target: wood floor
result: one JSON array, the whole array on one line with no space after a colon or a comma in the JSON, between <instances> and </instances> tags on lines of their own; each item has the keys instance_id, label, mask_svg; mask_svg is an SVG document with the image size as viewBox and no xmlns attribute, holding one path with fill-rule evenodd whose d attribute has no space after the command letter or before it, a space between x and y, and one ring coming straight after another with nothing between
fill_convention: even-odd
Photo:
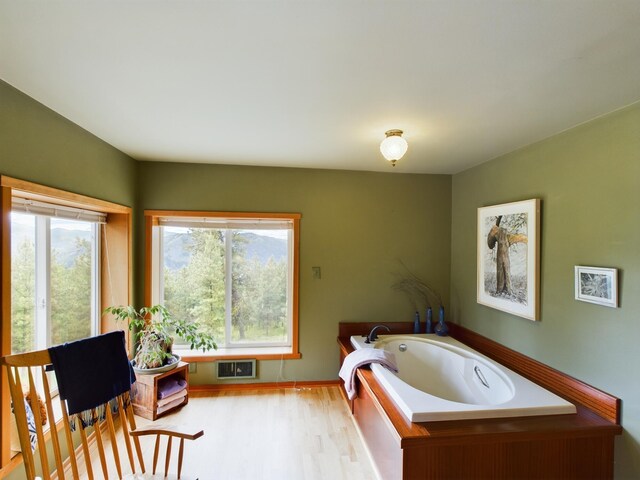
<instances>
[{"instance_id":1,"label":"wood floor","mask_svg":"<svg viewBox=\"0 0 640 480\"><path fill-rule=\"evenodd\" d=\"M185 444L185 461L183 467L183 478L206 480L372 480L377 478L346 404L336 386L295 389L225 391L191 395L188 405L177 412L161 418L156 422L175 425L192 424L204 429L205 436L195 441ZM143 441L146 462L149 469L153 455L153 441ZM175 473L177 458L172 458L169 471ZM140 417L138 426L150 423ZM158 464L164 465L163 453Z\"/></svg>"}]
</instances>

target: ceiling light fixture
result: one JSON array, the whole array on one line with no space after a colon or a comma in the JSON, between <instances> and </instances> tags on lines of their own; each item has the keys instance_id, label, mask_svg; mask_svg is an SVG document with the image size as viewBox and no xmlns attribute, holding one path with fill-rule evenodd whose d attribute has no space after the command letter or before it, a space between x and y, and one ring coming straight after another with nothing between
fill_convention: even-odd
<instances>
[{"instance_id":1,"label":"ceiling light fixture","mask_svg":"<svg viewBox=\"0 0 640 480\"><path fill-rule=\"evenodd\" d=\"M391 162L392 166L395 166L397 160L401 159L407 151L408 147L407 141L402 137L403 131L398 129L393 129L385 132L386 138L380 143L380 150L385 159Z\"/></svg>"}]
</instances>

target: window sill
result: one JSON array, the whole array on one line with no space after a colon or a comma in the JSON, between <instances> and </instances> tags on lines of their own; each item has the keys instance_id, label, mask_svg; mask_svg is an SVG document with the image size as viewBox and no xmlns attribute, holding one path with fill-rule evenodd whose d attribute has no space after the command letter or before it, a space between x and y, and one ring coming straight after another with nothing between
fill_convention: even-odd
<instances>
[{"instance_id":1,"label":"window sill","mask_svg":"<svg viewBox=\"0 0 640 480\"><path fill-rule=\"evenodd\" d=\"M203 352L188 350L181 350L174 347L173 352L181 356L183 361L192 363L203 362L209 362L219 360L228 360L254 358L258 360L265 360L300 359L302 355L298 352L293 352L291 347L257 347L253 348L249 347L239 348L222 348L212 351L203 353Z\"/></svg>"}]
</instances>

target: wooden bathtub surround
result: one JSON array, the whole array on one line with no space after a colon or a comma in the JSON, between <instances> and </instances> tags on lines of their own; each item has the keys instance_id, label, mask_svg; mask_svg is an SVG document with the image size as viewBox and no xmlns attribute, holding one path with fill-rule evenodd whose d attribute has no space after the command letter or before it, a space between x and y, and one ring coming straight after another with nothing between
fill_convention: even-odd
<instances>
[{"instance_id":1,"label":"wooden bathtub surround","mask_svg":"<svg viewBox=\"0 0 640 480\"><path fill-rule=\"evenodd\" d=\"M351 404L352 412L384 479L602 479L613 478L614 437L623 431L618 421L620 417L620 400L460 326L449 323L451 336L527 378L570 401L577 406L577 414L510 418L413 423L408 421L388 396L369 369L360 369L357 374L359 386L358 396ZM349 337L353 335L366 335L376 323L341 323L339 329L340 361L353 350ZM411 322L384 323L395 333L411 333L413 326Z\"/></svg>"}]
</instances>

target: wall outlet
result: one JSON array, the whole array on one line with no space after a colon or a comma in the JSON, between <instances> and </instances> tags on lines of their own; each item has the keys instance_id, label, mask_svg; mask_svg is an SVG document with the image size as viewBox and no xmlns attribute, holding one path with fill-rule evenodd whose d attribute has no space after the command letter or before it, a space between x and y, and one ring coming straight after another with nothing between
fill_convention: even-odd
<instances>
[{"instance_id":1,"label":"wall outlet","mask_svg":"<svg viewBox=\"0 0 640 480\"><path fill-rule=\"evenodd\" d=\"M318 266L314 267L312 267L312 273L313 279L321 279L321 268Z\"/></svg>"},{"instance_id":2,"label":"wall outlet","mask_svg":"<svg viewBox=\"0 0 640 480\"><path fill-rule=\"evenodd\" d=\"M190 374L195 373L197 373L197 364L195 363L190 363L189 366L188 370Z\"/></svg>"}]
</instances>

